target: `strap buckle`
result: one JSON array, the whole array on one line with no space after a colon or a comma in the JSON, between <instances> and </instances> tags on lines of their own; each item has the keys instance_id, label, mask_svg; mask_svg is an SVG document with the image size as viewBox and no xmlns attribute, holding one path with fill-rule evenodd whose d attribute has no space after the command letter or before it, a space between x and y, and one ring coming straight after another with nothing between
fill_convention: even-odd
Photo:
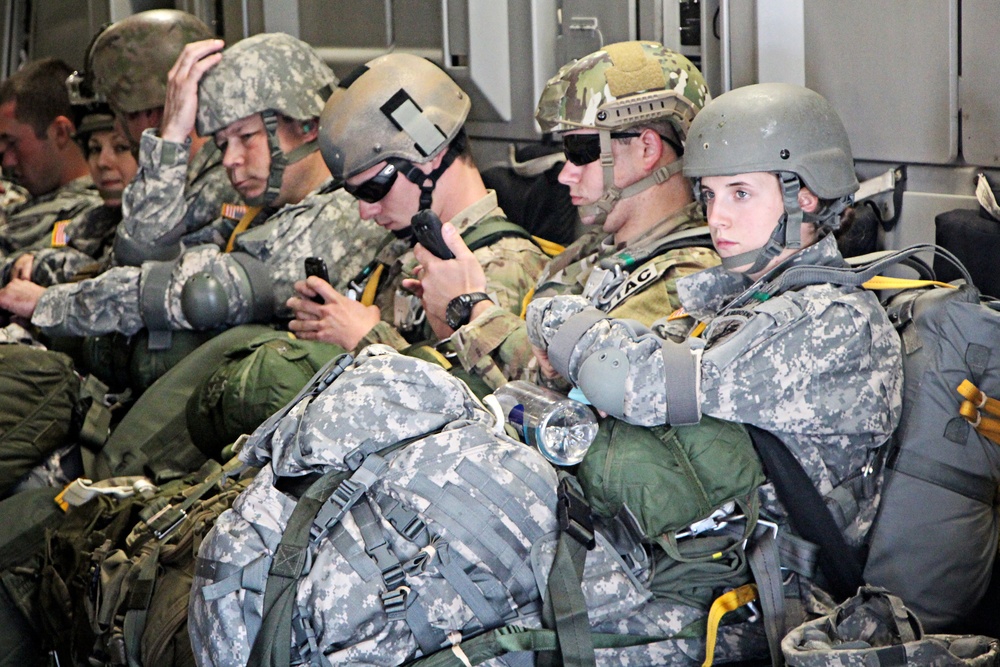
<instances>
[{"instance_id":1,"label":"strap buckle","mask_svg":"<svg viewBox=\"0 0 1000 667\"><path fill-rule=\"evenodd\" d=\"M411 589L408 586L402 585L392 590L387 591L381 595L384 610L387 616L390 621L401 620L405 619Z\"/></svg>"},{"instance_id":2,"label":"strap buckle","mask_svg":"<svg viewBox=\"0 0 1000 667\"><path fill-rule=\"evenodd\" d=\"M568 477L563 477L560 481L558 490L557 513L560 530L566 533L585 546L587 550L592 550L596 545L595 533L589 505L584 497L571 484Z\"/></svg>"}]
</instances>

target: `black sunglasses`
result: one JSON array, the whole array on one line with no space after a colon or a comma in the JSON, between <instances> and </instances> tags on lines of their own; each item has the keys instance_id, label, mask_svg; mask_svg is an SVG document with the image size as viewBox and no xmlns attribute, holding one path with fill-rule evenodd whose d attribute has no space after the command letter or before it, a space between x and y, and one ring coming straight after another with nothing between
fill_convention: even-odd
<instances>
[{"instance_id":1,"label":"black sunglasses","mask_svg":"<svg viewBox=\"0 0 1000 667\"><path fill-rule=\"evenodd\" d=\"M578 166L583 166L599 159L601 151L599 134L572 134L563 136L563 147L567 160ZM609 137L616 139L638 137L641 133L633 132L612 132Z\"/></svg>"},{"instance_id":2,"label":"black sunglasses","mask_svg":"<svg viewBox=\"0 0 1000 667\"><path fill-rule=\"evenodd\" d=\"M369 203L375 203L383 199L388 193L394 184L399 173L400 165L391 159L375 176L357 185L351 185L345 182L344 189L357 199Z\"/></svg>"}]
</instances>

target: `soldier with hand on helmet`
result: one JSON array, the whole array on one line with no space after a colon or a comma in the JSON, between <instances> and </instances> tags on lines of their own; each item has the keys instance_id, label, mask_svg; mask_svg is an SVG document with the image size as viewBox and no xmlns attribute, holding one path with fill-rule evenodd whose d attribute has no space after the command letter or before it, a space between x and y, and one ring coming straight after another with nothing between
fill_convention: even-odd
<instances>
[{"instance_id":1,"label":"soldier with hand on helmet","mask_svg":"<svg viewBox=\"0 0 1000 667\"><path fill-rule=\"evenodd\" d=\"M546 352L557 371L581 389L596 408L642 425L695 423L704 414L730 421L752 424L776 435L800 463L819 492L832 503L841 497L847 543L861 544L869 528L877 505L868 484L856 484L892 433L900 417L902 381L900 341L875 295L860 288L823 283L783 288L777 279L795 266L846 267L832 232L836 230L858 187L849 141L838 115L825 99L811 90L788 84L759 84L730 91L709 104L691 124L683 173L693 180L723 265L683 278L676 285L685 313L708 325L703 334L679 344L668 341L633 322L609 318L580 297L566 296L535 300L528 308L527 323L531 342ZM765 485L762 507L779 520L786 514Z\"/></svg>"},{"instance_id":2,"label":"soldier with hand on helmet","mask_svg":"<svg viewBox=\"0 0 1000 667\"><path fill-rule=\"evenodd\" d=\"M687 181L680 173L689 125L710 95L700 71L685 57L651 41L613 44L564 66L546 85L535 116L545 131L561 133L567 158L558 180L567 185L584 223L594 227L548 264L539 280L533 297L578 294L603 311L651 324L668 307L677 305L675 282L680 277L719 263L707 239L704 220ZM531 351L522 318L486 303L475 305L470 320L451 336L461 365L495 388L512 378L535 379ZM486 276L454 233L446 236L458 260L444 263L424 252L418 255L422 264L421 283L427 313L439 315L462 293L480 290ZM700 246L674 241L679 236L701 232ZM677 327L683 336L688 326Z\"/></svg>"},{"instance_id":3,"label":"soldier with hand on helmet","mask_svg":"<svg viewBox=\"0 0 1000 667\"><path fill-rule=\"evenodd\" d=\"M402 288L405 279L413 278L416 265L411 220L416 213L436 216L457 234L484 234L482 245L467 255L489 277L470 298L488 300L507 312L517 312L547 258L522 229L507 221L494 192L486 189L469 150L464 124L471 106L468 96L438 66L411 54L395 53L376 58L351 74L332 95L321 118L320 140L324 158L336 178L345 180L345 188L357 199L361 217L391 231L398 238L381 249L352 286L359 301L352 300L317 277L295 284L300 296L287 302L297 317L289 326L299 337L336 343L351 351L378 342L403 350L413 343L446 338L458 325L442 312L426 317L418 297ZM310 299L318 294L321 304ZM452 313L460 318L469 314Z\"/></svg>"},{"instance_id":4,"label":"soldier with hand on helmet","mask_svg":"<svg viewBox=\"0 0 1000 667\"><path fill-rule=\"evenodd\" d=\"M288 316L284 301L293 293L292 284L303 275L303 259L314 254L325 259L338 286L342 286L363 267L364 258L372 256L381 236L376 226L360 224L351 197L337 189L317 149L317 120L336 77L309 45L283 34L263 34L242 40L217 56L221 44L216 40L189 44L179 62L201 78L197 88L186 87L188 98L177 105L189 112L197 106L196 124L199 134L213 136L233 185L247 201L257 204L223 243L189 247L174 261L144 263L142 267L115 267L93 279L49 288L33 295L10 292L16 281L0 292L0 305L22 316L32 316L32 322L51 335L97 335L116 331L130 336L146 326L152 345L167 345L169 330L214 330L248 322L268 322Z\"/></svg>"}]
</instances>

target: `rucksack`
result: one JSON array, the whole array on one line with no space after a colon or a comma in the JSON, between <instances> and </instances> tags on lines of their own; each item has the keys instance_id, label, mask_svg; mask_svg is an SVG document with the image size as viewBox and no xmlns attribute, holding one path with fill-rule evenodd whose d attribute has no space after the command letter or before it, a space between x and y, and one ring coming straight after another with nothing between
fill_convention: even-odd
<instances>
[{"instance_id":1,"label":"rucksack","mask_svg":"<svg viewBox=\"0 0 1000 667\"><path fill-rule=\"evenodd\" d=\"M143 478L116 478L95 484L80 479L54 498L67 512L56 528L48 530L40 568L35 574L36 585L34 626L42 629L42 648L53 651L63 664L195 666L187 634L187 609L197 550L202 538L222 511L228 508L245 483L230 479L245 468L235 459L225 466L209 460L200 470L182 480L174 480L158 488Z\"/></svg>"},{"instance_id":2,"label":"rucksack","mask_svg":"<svg viewBox=\"0 0 1000 667\"><path fill-rule=\"evenodd\" d=\"M851 667L855 665L911 665L917 667L985 667L1000 664L1000 647L997 639L974 635L942 635L926 634L919 619L898 597L879 587L865 586L859 589L856 595L841 604L829 614L803 624L789 632L781 644L784 656L789 667Z\"/></svg>"},{"instance_id":3,"label":"rucksack","mask_svg":"<svg viewBox=\"0 0 1000 667\"><path fill-rule=\"evenodd\" d=\"M538 452L497 432L497 420L463 384L439 367L374 344L353 361L342 357L320 372L298 397L254 432L240 455L248 464L262 468L248 488L220 518L200 549L189 614L192 642L200 665L242 665L343 662L395 665L411 659L480 661L508 652L497 664L533 664L532 650L569 655L588 651L597 664L701 662L705 651L708 610L653 596L648 586L654 568L640 540L625 522L580 514L571 478L557 486L557 474ZM744 629L719 644L721 656L733 659L750 638L758 650L763 637ZM582 634L563 636L563 626L581 628Z\"/></svg>"},{"instance_id":4,"label":"rucksack","mask_svg":"<svg viewBox=\"0 0 1000 667\"><path fill-rule=\"evenodd\" d=\"M40 463L54 450L69 443L78 428L75 417L80 395L80 382L69 357L61 353L18 344L1 344L0 349L0 467L0 497L11 490L23 476Z\"/></svg>"},{"instance_id":5,"label":"rucksack","mask_svg":"<svg viewBox=\"0 0 1000 667\"><path fill-rule=\"evenodd\" d=\"M930 245L917 245L898 252L883 253L855 268L792 267L779 278L785 285L818 282L858 285L876 289L904 289L884 303L903 343L903 403L900 423L886 449L880 505L869 535L864 579L901 597L931 631L960 625L986 592L997 553L1000 512L997 489L1000 478L1000 451L960 414L963 399L957 389L967 379L988 395L1000 395L1000 357L993 354L1000 331L1000 315L993 301L982 300L961 263L944 249ZM927 280L914 282L879 276L886 268L903 263L913 264L916 254L929 252L947 259L963 274L964 284L945 284ZM925 276L933 277L926 265L917 261Z\"/></svg>"}]
</instances>

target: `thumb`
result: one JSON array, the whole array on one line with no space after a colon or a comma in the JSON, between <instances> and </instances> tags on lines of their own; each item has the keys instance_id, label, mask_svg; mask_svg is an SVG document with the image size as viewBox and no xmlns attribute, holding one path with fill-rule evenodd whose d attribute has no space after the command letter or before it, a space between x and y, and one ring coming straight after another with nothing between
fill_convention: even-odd
<instances>
[{"instance_id":1,"label":"thumb","mask_svg":"<svg viewBox=\"0 0 1000 667\"><path fill-rule=\"evenodd\" d=\"M449 222L442 225L442 237L448 247L458 260L474 256L472 252L465 243L457 229Z\"/></svg>"}]
</instances>

